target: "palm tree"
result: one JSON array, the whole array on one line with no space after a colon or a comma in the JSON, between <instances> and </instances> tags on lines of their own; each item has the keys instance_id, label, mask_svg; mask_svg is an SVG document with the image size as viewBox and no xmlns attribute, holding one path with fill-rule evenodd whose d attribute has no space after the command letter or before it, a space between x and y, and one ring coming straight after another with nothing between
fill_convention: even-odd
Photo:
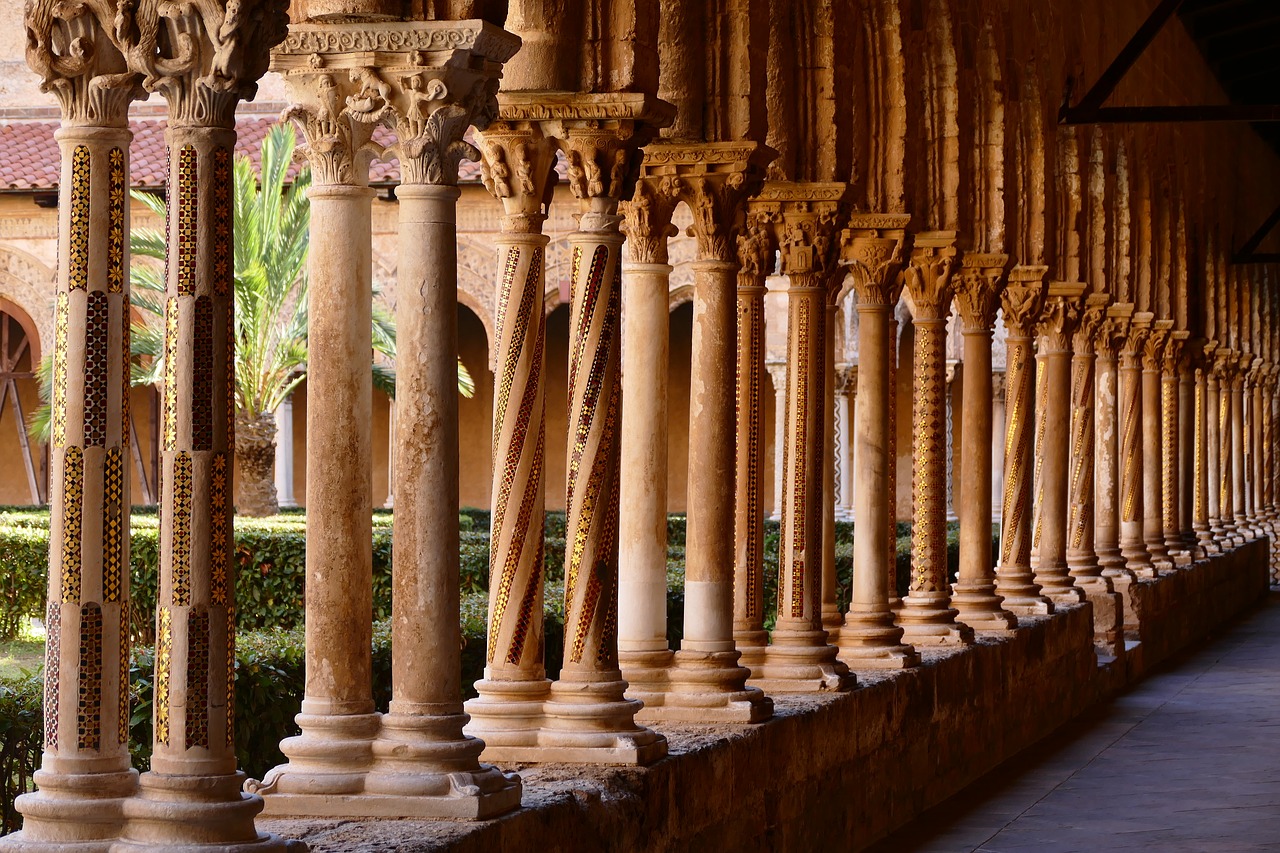
<instances>
[{"instance_id":1,"label":"palm tree","mask_svg":"<svg viewBox=\"0 0 1280 853\"><path fill-rule=\"evenodd\" d=\"M236 351L235 378L236 435L235 452L240 474L237 484L237 513L250 516L269 516L279 511L274 481L276 426L273 413L306 376L308 291L306 265L309 242L309 204L304 193L311 182L309 170L303 167L290 183L288 175L296 140L290 127L277 124L262 141L259 175L246 155L237 157L233 169L234 282ZM132 323L133 385L157 384L163 377L165 283L162 263L166 249L164 234L151 228L134 230L130 247L136 262L131 265L131 304L142 320ZM372 364L374 386L394 398L395 331L391 315L375 300L372 329L373 348L383 358ZM154 195L134 191L133 197L164 221L167 215L166 201ZM468 398L475 391L471 377L459 360L459 391ZM31 420L38 439L47 440L47 406Z\"/></svg>"}]
</instances>

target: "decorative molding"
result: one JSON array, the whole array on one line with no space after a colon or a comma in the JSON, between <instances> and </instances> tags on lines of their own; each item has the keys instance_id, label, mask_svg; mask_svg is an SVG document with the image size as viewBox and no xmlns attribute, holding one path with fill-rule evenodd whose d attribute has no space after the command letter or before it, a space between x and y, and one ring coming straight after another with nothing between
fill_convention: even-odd
<instances>
[{"instance_id":1,"label":"decorative molding","mask_svg":"<svg viewBox=\"0 0 1280 853\"><path fill-rule=\"evenodd\" d=\"M335 54L386 52L417 54L415 64L443 65L445 61L460 51L472 52L492 61L502 63L514 56L521 44L519 38L492 24L477 20L464 21L363 22L346 24L335 23L290 25L287 36L279 47L281 52L291 54Z\"/></svg>"}]
</instances>

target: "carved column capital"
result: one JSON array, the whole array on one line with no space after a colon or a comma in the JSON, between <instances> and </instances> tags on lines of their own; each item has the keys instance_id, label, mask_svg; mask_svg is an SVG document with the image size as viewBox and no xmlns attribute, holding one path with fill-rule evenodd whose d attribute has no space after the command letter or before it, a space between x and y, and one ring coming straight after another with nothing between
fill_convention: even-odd
<instances>
[{"instance_id":1,"label":"carved column capital","mask_svg":"<svg viewBox=\"0 0 1280 853\"><path fill-rule=\"evenodd\" d=\"M1114 361L1118 358L1119 352L1128 334L1134 307L1132 303L1114 303L1106 311L1104 320L1097 333L1095 344L1095 350L1098 357Z\"/></svg>"},{"instance_id":2,"label":"carved column capital","mask_svg":"<svg viewBox=\"0 0 1280 853\"><path fill-rule=\"evenodd\" d=\"M883 214L853 213L850 218L848 226L841 234L841 259L848 264L860 305L893 307L898 302L903 285L901 271L906 261L908 241L906 229L910 222L910 216L905 214Z\"/></svg>"},{"instance_id":3,"label":"carved column capital","mask_svg":"<svg viewBox=\"0 0 1280 853\"><path fill-rule=\"evenodd\" d=\"M1050 282L1046 299L1038 324L1038 331L1042 339L1042 344L1046 352L1065 352L1069 350L1082 307L1080 300L1086 287L1083 283L1069 282Z\"/></svg>"},{"instance_id":4,"label":"carved column capital","mask_svg":"<svg viewBox=\"0 0 1280 853\"><path fill-rule=\"evenodd\" d=\"M773 271L776 247L769 221L769 214L756 211L753 202L748 202L748 209L743 228L739 229L736 239L736 252L739 265L739 286L762 286L763 279Z\"/></svg>"},{"instance_id":5,"label":"carved column capital","mask_svg":"<svg viewBox=\"0 0 1280 853\"><path fill-rule=\"evenodd\" d=\"M1004 254L976 254L967 254L962 258L960 270L955 278L955 301L964 332L988 332L993 329L1001 295L1005 287L1009 256Z\"/></svg>"},{"instance_id":6,"label":"carved column capital","mask_svg":"<svg viewBox=\"0 0 1280 853\"><path fill-rule=\"evenodd\" d=\"M812 275L824 280L833 277L836 270L838 255L837 232L842 228L849 186L843 183L810 183L766 182L752 207L770 223L780 254L780 272L787 276Z\"/></svg>"},{"instance_id":7,"label":"carved column capital","mask_svg":"<svg viewBox=\"0 0 1280 853\"><path fill-rule=\"evenodd\" d=\"M1047 291L1045 281L1048 271L1047 266L1035 266L1017 265L1010 270L1007 283L1001 295L1001 304L1005 324L1010 334L1021 337L1030 337L1034 332L1036 323L1042 311Z\"/></svg>"},{"instance_id":8,"label":"carved column capital","mask_svg":"<svg viewBox=\"0 0 1280 853\"><path fill-rule=\"evenodd\" d=\"M552 193L556 155L556 142L544 135L536 122L504 120L501 116L476 136L481 155L482 179L487 190L502 203L505 214L504 229L515 232L540 231Z\"/></svg>"},{"instance_id":9,"label":"carved column capital","mask_svg":"<svg viewBox=\"0 0 1280 853\"><path fill-rule=\"evenodd\" d=\"M1137 369L1141 367L1141 360L1147 340L1151 333L1154 316L1151 312L1135 312L1131 317L1122 333L1119 356L1121 367L1128 369Z\"/></svg>"},{"instance_id":10,"label":"carved column capital","mask_svg":"<svg viewBox=\"0 0 1280 853\"><path fill-rule=\"evenodd\" d=\"M115 4L104 0L70 3L53 0L35 0L26 5L25 26L27 35L26 58L28 64L41 78L40 90L52 94L59 100L64 125L119 126L126 124L129 102L147 95L141 84L141 75L127 66L122 47L115 40Z\"/></svg>"},{"instance_id":11,"label":"carved column capital","mask_svg":"<svg viewBox=\"0 0 1280 853\"><path fill-rule=\"evenodd\" d=\"M1142 344L1142 365L1144 370L1157 371L1161 369L1166 347L1169 341L1173 325L1173 320L1159 320L1152 323L1151 331Z\"/></svg>"},{"instance_id":12,"label":"carved column capital","mask_svg":"<svg viewBox=\"0 0 1280 853\"><path fill-rule=\"evenodd\" d=\"M131 71L142 75L145 90L162 94L168 102L168 125L233 128L235 108L239 100L251 100L256 94L259 78L267 71L269 51L287 37L287 0L240 0L236 2L154 2L150 3L118 2L113 27Z\"/></svg>"},{"instance_id":13,"label":"carved column capital","mask_svg":"<svg viewBox=\"0 0 1280 853\"><path fill-rule=\"evenodd\" d=\"M1190 333L1184 330L1177 330L1170 333L1163 356L1162 366L1163 372L1167 375L1175 375L1181 372L1185 364L1184 358L1190 356L1190 349L1187 345Z\"/></svg>"},{"instance_id":14,"label":"carved column capital","mask_svg":"<svg viewBox=\"0 0 1280 853\"><path fill-rule=\"evenodd\" d=\"M1096 340L1107 319L1107 314L1111 299L1108 293L1091 293L1085 300L1080 312L1076 328L1072 338L1072 348L1075 355L1088 356L1094 354Z\"/></svg>"},{"instance_id":15,"label":"carved column capital","mask_svg":"<svg viewBox=\"0 0 1280 853\"><path fill-rule=\"evenodd\" d=\"M945 319L949 313L953 294L952 276L956 269L959 258L955 232L936 231L918 233L914 238L909 262L904 271L905 285L913 303L916 322Z\"/></svg>"},{"instance_id":16,"label":"carved column capital","mask_svg":"<svg viewBox=\"0 0 1280 853\"><path fill-rule=\"evenodd\" d=\"M1004 404L1006 399L1006 371L993 371L992 376L992 400L993 404Z\"/></svg>"},{"instance_id":17,"label":"carved column capital","mask_svg":"<svg viewBox=\"0 0 1280 853\"><path fill-rule=\"evenodd\" d=\"M348 105L360 90L358 82L354 82L345 72L299 70L285 72L286 87L292 104L281 114L281 120L292 122L302 134L305 142L300 151L311 167L314 183L319 186L332 185L367 186L369 166L372 159L382 154L382 148L371 140L375 123L360 120Z\"/></svg>"},{"instance_id":18,"label":"carved column capital","mask_svg":"<svg viewBox=\"0 0 1280 853\"><path fill-rule=\"evenodd\" d=\"M668 240L677 235L678 230L671 222L674 211L680 200L680 195L671 178L655 178L642 176L637 183L631 200L619 204L624 218L623 230L626 235L632 261L636 263L668 264Z\"/></svg>"}]
</instances>

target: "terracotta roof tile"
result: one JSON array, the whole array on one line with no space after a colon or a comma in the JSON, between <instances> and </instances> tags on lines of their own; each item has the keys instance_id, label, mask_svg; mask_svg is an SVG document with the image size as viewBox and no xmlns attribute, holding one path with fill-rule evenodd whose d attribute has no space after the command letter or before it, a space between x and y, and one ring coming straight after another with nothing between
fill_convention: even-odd
<instances>
[{"instance_id":1,"label":"terracotta roof tile","mask_svg":"<svg viewBox=\"0 0 1280 853\"><path fill-rule=\"evenodd\" d=\"M60 181L60 153L54 137L58 122L9 122L0 126L0 191L55 191ZM163 136L166 124L165 120L138 120L130 123L134 136L130 149L132 185L136 187L155 188L164 186L167 166ZM237 153L247 154L257 164L260 143L276 120L264 117L245 117L237 121ZM376 161L370 169L370 182L374 184L393 184L399 181L398 161L392 159L388 162ZM480 182L479 164L464 160L460 169L460 181L468 183ZM393 140L390 131L380 126L375 131L373 139L384 146Z\"/></svg>"}]
</instances>

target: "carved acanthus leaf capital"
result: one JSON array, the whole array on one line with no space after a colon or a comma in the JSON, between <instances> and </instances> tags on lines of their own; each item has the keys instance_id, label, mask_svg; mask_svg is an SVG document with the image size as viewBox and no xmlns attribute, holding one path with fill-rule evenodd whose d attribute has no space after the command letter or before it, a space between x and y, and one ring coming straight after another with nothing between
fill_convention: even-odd
<instances>
[{"instance_id":1,"label":"carved acanthus leaf capital","mask_svg":"<svg viewBox=\"0 0 1280 853\"><path fill-rule=\"evenodd\" d=\"M909 262L904 271L905 284L914 305L914 320L918 322L943 319L949 314L953 293L952 277L957 265L958 255L954 232L924 232L915 236Z\"/></svg>"},{"instance_id":2,"label":"carved acanthus leaf capital","mask_svg":"<svg viewBox=\"0 0 1280 853\"><path fill-rule=\"evenodd\" d=\"M1007 284L1001 296L1001 305L1005 325L1010 335L1022 337L1029 337L1033 334L1036 323L1042 311L1047 291L1045 279L1049 269L1045 266L1031 266L1019 265L1010 270Z\"/></svg>"},{"instance_id":3,"label":"carved acanthus leaf capital","mask_svg":"<svg viewBox=\"0 0 1280 853\"><path fill-rule=\"evenodd\" d=\"M114 4L103 0L84 0L74 3L63 0L32 0L26 5L25 22L27 40L26 57L28 64L41 78L41 90L53 94L59 101L64 122L68 124L107 126L123 126L127 121L128 105L133 99L146 97L139 74L129 69L120 47L115 40Z\"/></svg>"},{"instance_id":4,"label":"carved acanthus leaf capital","mask_svg":"<svg viewBox=\"0 0 1280 853\"><path fill-rule=\"evenodd\" d=\"M907 242L906 229L910 221L910 215L854 213L841 237L841 258L848 264L860 305L892 307L898 303L903 285L901 274L907 255Z\"/></svg>"},{"instance_id":5,"label":"carved acanthus leaf capital","mask_svg":"<svg viewBox=\"0 0 1280 853\"><path fill-rule=\"evenodd\" d=\"M1173 323L1167 319L1155 322L1142 344L1141 357L1144 370L1157 371L1161 369L1167 346L1169 342Z\"/></svg>"},{"instance_id":6,"label":"carved acanthus leaf capital","mask_svg":"<svg viewBox=\"0 0 1280 853\"><path fill-rule=\"evenodd\" d=\"M1188 331L1178 330L1170 333L1165 349L1162 362L1163 372L1167 375L1176 375L1182 371L1185 363L1184 358L1189 355L1188 339L1190 336Z\"/></svg>"},{"instance_id":7,"label":"carved acanthus leaf capital","mask_svg":"<svg viewBox=\"0 0 1280 853\"><path fill-rule=\"evenodd\" d=\"M961 267L955 278L955 302L964 331L973 332L991 331L994 326L1001 295L1004 289L1008 256L1003 254L975 254L966 254L962 259Z\"/></svg>"},{"instance_id":8,"label":"carved acanthus leaf capital","mask_svg":"<svg viewBox=\"0 0 1280 853\"><path fill-rule=\"evenodd\" d=\"M1106 320L1111 298L1107 293L1092 293L1086 299L1080 311L1075 331L1072 340L1073 351L1079 355L1089 355L1094 353L1095 341Z\"/></svg>"},{"instance_id":9,"label":"carved acanthus leaf capital","mask_svg":"<svg viewBox=\"0 0 1280 853\"><path fill-rule=\"evenodd\" d=\"M1152 332L1152 323L1155 316L1149 312L1137 312L1132 314L1120 346L1120 361L1122 367L1128 369L1139 368L1147 341Z\"/></svg>"},{"instance_id":10,"label":"carved acanthus leaf capital","mask_svg":"<svg viewBox=\"0 0 1280 853\"><path fill-rule=\"evenodd\" d=\"M370 160L382 154L382 148L371 140L375 124L354 115L350 103L360 90L361 83L346 74L336 72L288 72L285 79L293 104L284 111L281 120L292 121L303 134L305 143L298 153L305 156L313 171L315 185L338 185L367 186Z\"/></svg>"},{"instance_id":11,"label":"carved acanthus leaf capital","mask_svg":"<svg viewBox=\"0 0 1280 853\"><path fill-rule=\"evenodd\" d=\"M260 77L268 70L270 50L286 38L288 0L189 0L185 2L162 2L158 0L124 0L118 3L114 25L116 37L126 55L130 70L142 75L145 89L160 93L167 99L169 125L232 128L236 103L254 98Z\"/></svg>"},{"instance_id":12,"label":"carved acanthus leaf capital","mask_svg":"<svg viewBox=\"0 0 1280 853\"><path fill-rule=\"evenodd\" d=\"M635 263L668 263L668 240L679 232L670 220L680 199L680 190L673 184L676 179L668 177L652 179L642 177L637 183L632 199L619 205L624 218L623 229L626 235L631 258Z\"/></svg>"},{"instance_id":13,"label":"carved acanthus leaf capital","mask_svg":"<svg viewBox=\"0 0 1280 853\"><path fill-rule=\"evenodd\" d=\"M1060 282L1052 282L1049 286L1045 304L1038 325L1038 329L1045 352L1069 352L1073 335L1083 306L1081 300L1086 285L1080 283Z\"/></svg>"}]
</instances>

